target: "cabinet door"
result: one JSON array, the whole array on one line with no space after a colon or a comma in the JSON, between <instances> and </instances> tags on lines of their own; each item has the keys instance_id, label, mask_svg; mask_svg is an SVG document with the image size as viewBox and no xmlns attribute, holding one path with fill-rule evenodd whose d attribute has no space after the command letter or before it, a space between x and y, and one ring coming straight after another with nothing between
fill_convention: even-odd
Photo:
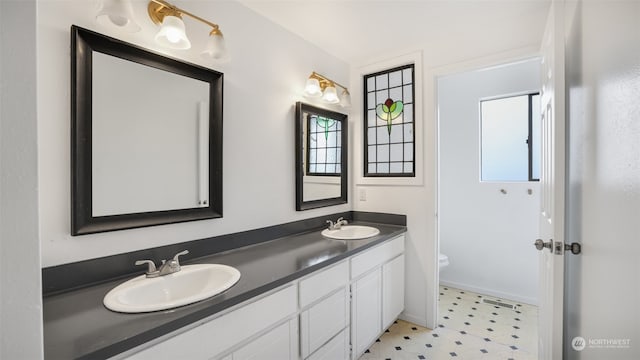
<instances>
[{"instance_id":1,"label":"cabinet door","mask_svg":"<svg viewBox=\"0 0 640 360\"><path fill-rule=\"evenodd\" d=\"M291 320L282 324L234 352L232 356L233 360L250 360L254 359L267 360L292 360L297 359L297 345L298 341L297 320Z\"/></svg>"},{"instance_id":2,"label":"cabinet door","mask_svg":"<svg viewBox=\"0 0 640 360\"><path fill-rule=\"evenodd\" d=\"M405 271L404 260L404 255L400 255L391 261L383 265L382 270L382 292L383 296L382 305L382 320L383 328L388 328L404 309L404 275Z\"/></svg>"},{"instance_id":3,"label":"cabinet door","mask_svg":"<svg viewBox=\"0 0 640 360\"><path fill-rule=\"evenodd\" d=\"M300 315L301 350L302 358L305 358L332 338L347 326L349 313L347 288L344 287L332 295L316 304L307 310L303 311Z\"/></svg>"},{"instance_id":4,"label":"cabinet door","mask_svg":"<svg viewBox=\"0 0 640 360\"><path fill-rule=\"evenodd\" d=\"M382 331L381 320L381 270L378 268L352 283L352 334L353 358L358 358L377 338Z\"/></svg>"}]
</instances>

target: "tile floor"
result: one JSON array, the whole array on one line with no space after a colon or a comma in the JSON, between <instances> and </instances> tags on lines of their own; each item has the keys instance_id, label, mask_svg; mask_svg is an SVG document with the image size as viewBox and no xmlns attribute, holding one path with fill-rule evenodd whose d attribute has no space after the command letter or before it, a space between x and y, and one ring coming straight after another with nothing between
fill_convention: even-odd
<instances>
[{"instance_id":1,"label":"tile floor","mask_svg":"<svg viewBox=\"0 0 640 360\"><path fill-rule=\"evenodd\" d=\"M425 359L429 360L460 359L519 359L532 360L537 359L537 307L444 286L440 286L439 311L439 327L433 330L399 320L391 326L383 336L367 350L360 360L386 360ZM515 310L483 303L482 298L491 299L516 304Z\"/></svg>"}]
</instances>

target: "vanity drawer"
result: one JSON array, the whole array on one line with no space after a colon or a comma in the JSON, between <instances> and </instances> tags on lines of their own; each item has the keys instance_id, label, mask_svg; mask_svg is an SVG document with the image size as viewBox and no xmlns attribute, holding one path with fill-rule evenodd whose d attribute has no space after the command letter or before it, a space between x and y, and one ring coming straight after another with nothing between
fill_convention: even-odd
<instances>
[{"instance_id":1,"label":"vanity drawer","mask_svg":"<svg viewBox=\"0 0 640 360\"><path fill-rule=\"evenodd\" d=\"M305 279L300 282L300 308L304 308L333 291L345 285L349 282L349 270L348 261L345 260Z\"/></svg>"},{"instance_id":2,"label":"vanity drawer","mask_svg":"<svg viewBox=\"0 0 640 360\"><path fill-rule=\"evenodd\" d=\"M400 235L394 239L377 246L351 258L351 279L354 279L374 268L404 252L404 235Z\"/></svg>"},{"instance_id":3,"label":"vanity drawer","mask_svg":"<svg viewBox=\"0 0 640 360\"><path fill-rule=\"evenodd\" d=\"M345 329L323 346L310 356L307 360L345 360L349 359L350 352L349 343L349 329Z\"/></svg>"},{"instance_id":4,"label":"vanity drawer","mask_svg":"<svg viewBox=\"0 0 640 360\"><path fill-rule=\"evenodd\" d=\"M349 312L347 287L344 286L332 295L321 301L307 310L303 311L300 315L301 354L303 359L315 351L348 326Z\"/></svg>"},{"instance_id":5,"label":"vanity drawer","mask_svg":"<svg viewBox=\"0 0 640 360\"><path fill-rule=\"evenodd\" d=\"M297 319L292 319L280 325L253 341L245 345L234 352L229 360L296 360L298 357L298 342Z\"/></svg>"},{"instance_id":6,"label":"vanity drawer","mask_svg":"<svg viewBox=\"0 0 640 360\"><path fill-rule=\"evenodd\" d=\"M221 353L248 338L259 333L280 321L296 313L297 309L296 299L297 288L294 284L274 293L240 307L228 313L182 333L132 355L129 359L158 359L169 358L174 355L176 359L209 359Z\"/></svg>"}]
</instances>

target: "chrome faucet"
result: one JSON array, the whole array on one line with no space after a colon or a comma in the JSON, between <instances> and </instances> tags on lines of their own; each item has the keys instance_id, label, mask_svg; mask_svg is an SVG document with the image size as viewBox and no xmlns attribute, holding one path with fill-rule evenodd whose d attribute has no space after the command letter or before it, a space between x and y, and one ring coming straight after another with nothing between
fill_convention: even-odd
<instances>
[{"instance_id":1,"label":"chrome faucet","mask_svg":"<svg viewBox=\"0 0 640 360\"><path fill-rule=\"evenodd\" d=\"M337 219L338 220L334 223L333 221L329 220L328 220L325 222L329 224L328 229L329 230L337 230L341 229L342 225L347 225L348 223L349 222L341 217Z\"/></svg>"},{"instance_id":2,"label":"chrome faucet","mask_svg":"<svg viewBox=\"0 0 640 360\"><path fill-rule=\"evenodd\" d=\"M160 266L157 270L155 264L152 260L139 260L135 262L135 265L148 265L148 271L145 273L147 278L152 278L166 275L180 271L179 256L185 255L189 253L187 249L175 255L172 260L163 260Z\"/></svg>"}]
</instances>

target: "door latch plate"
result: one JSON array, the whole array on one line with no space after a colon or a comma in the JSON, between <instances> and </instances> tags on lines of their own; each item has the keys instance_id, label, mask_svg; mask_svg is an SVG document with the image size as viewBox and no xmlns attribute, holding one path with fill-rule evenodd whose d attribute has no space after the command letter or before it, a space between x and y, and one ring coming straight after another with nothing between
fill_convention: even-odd
<instances>
[{"instance_id":1,"label":"door latch plate","mask_svg":"<svg viewBox=\"0 0 640 360\"><path fill-rule=\"evenodd\" d=\"M562 242L554 242L554 253L557 255L561 255L565 252L570 252L575 255L576 255L581 253L581 245L578 243L574 242L570 244L565 244Z\"/></svg>"}]
</instances>

